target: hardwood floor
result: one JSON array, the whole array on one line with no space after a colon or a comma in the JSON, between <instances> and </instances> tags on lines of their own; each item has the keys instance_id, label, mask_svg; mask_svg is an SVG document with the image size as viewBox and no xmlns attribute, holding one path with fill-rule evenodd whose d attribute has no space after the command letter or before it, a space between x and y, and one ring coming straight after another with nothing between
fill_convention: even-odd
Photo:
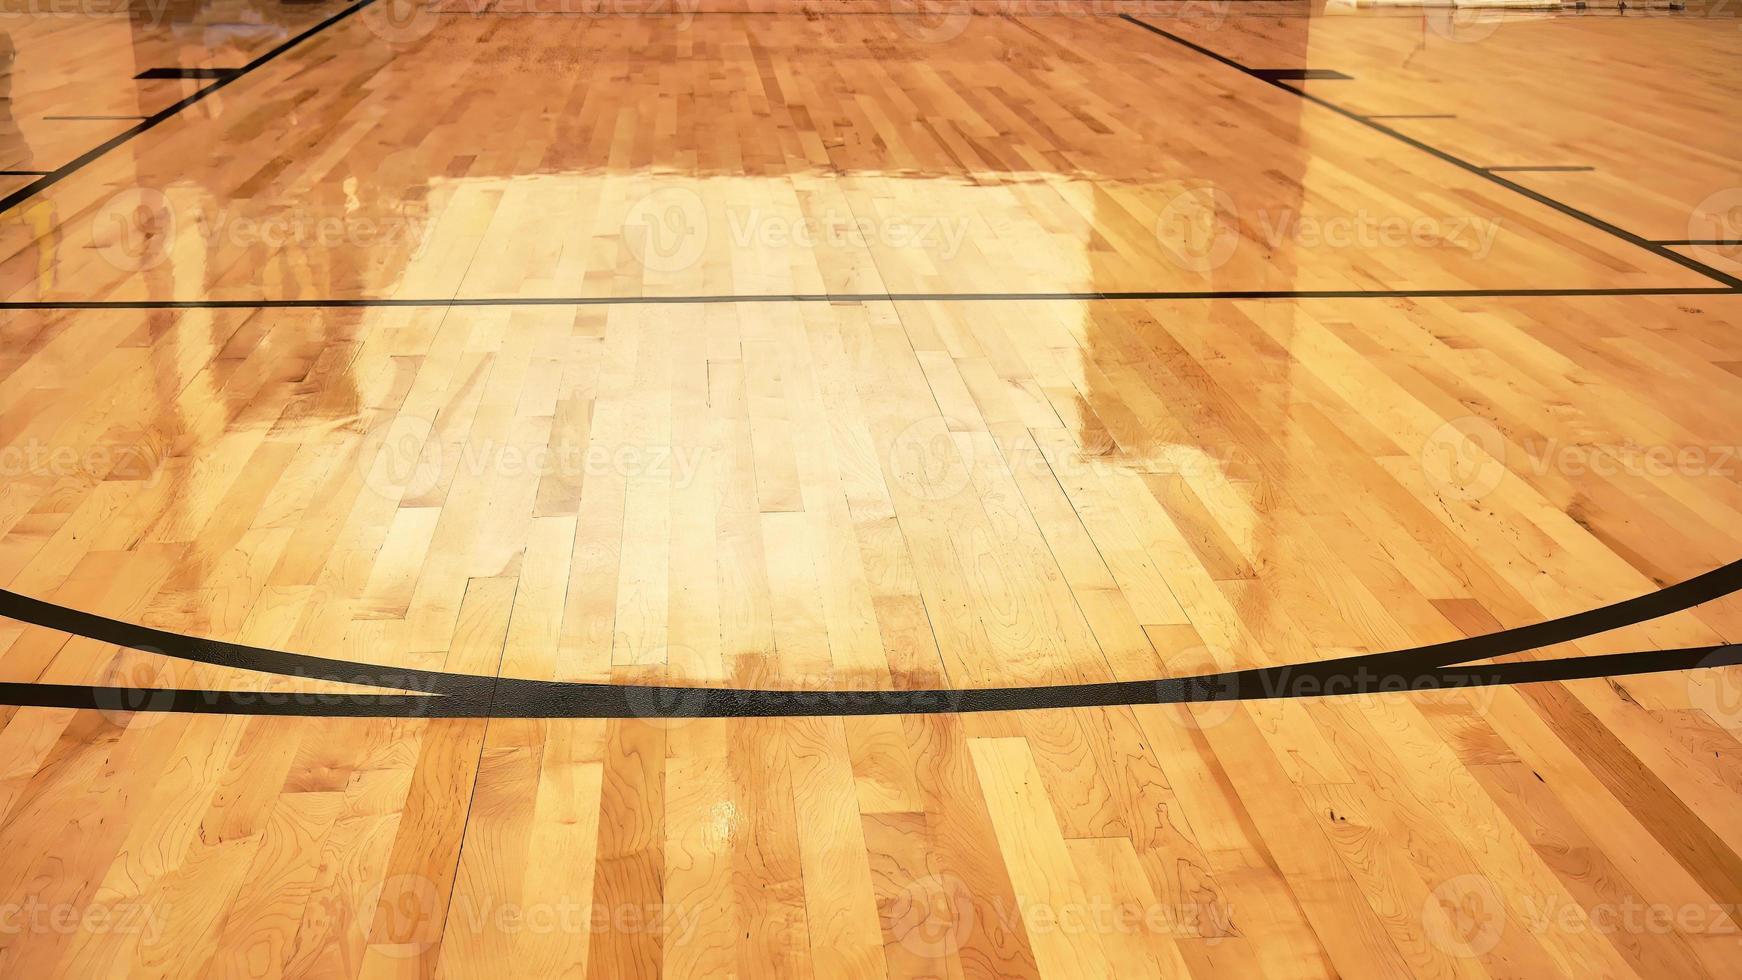
<instances>
[{"instance_id":1,"label":"hardwood floor","mask_svg":"<svg viewBox=\"0 0 1742 980\"><path fill-rule=\"evenodd\" d=\"M368 12L341 22L247 78L260 103L245 111L180 114L46 191L62 234L50 243L22 231L0 238L0 286L12 300L522 297L819 293L1700 286L1710 279L1591 229L1580 221L1281 90L1271 89L1111 17L975 18L974 29L938 43L911 36L913 18L861 16L444 17L414 42L384 44ZM407 93L451 85L457 96L440 110L407 111ZM36 272L45 249L60 275L46 290ZM1729 173L1714 159L1693 180ZM261 154L231 155L231 146L272 147ZM190 174L189 157L215 161Z\"/></svg>"},{"instance_id":2,"label":"hardwood floor","mask_svg":"<svg viewBox=\"0 0 1742 980\"><path fill-rule=\"evenodd\" d=\"M129 10L0 13L0 168L45 172L0 178L0 730L0 977L1734 977L1742 883L1742 347L1742 170L1732 108L1742 82L1742 21L1724 7L1625 14L1315 8L1303 3L896 6L764 0L637 12L628 5L140 4ZM169 67L235 70L217 78L135 79Z\"/></svg>"},{"instance_id":3,"label":"hardwood floor","mask_svg":"<svg viewBox=\"0 0 1742 980\"><path fill-rule=\"evenodd\" d=\"M1184 19L1168 28L1247 64L1331 64L1354 79L1304 82L1303 87L1360 113L1386 116L1385 124L1484 166L1590 167L1590 171L1509 173L1514 180L1655 240L1713 237L1697 228L1736 205L1730 192L1742 146L1742 130L1724 121L1735 79L1725 66L1736 48L1728 29L1712 29L1715 21L1736 26L1736 12L1714 4L1689 17L1634 4L1631 16L1595 10L1578 21L1581 44L1561 44L1566 19L1539 15L1489 15L1471 11L1318 18L1311 32L1298 30L1295 4L1265 4L1261 9L1283 13L1278 17L1233 17L1221 24ZM1623 102L1675 107L1673 111L1615 112ZM1496 64L1529 66L1529 76L1493 69ZM1730 227L1728 237L1742 238L1741 224Z\"/></svg>"}]
</instances>

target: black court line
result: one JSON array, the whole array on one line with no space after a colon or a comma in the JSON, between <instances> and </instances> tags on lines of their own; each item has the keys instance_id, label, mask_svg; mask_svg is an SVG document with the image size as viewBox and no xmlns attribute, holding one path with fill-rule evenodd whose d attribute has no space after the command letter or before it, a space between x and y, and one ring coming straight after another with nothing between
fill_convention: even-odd
<instances>
[{"instance_id":1,"label":"black court line","mask_svg":"<svg viewBox=\"0 0 1742 980\"><path fill-rule=\"evenodd\" d=\"M1585 14L1594 10L1583 4L1569 3L1553 3L1533 5L1497 5L1482 10L1483 14L1490 17L1496 14L1515 13L1550 13ZM1473 8L1459 4L1412 4L1398 4L1399 9L1405 11L1447 11L1470 12Z\"/></svg>"},{"instance_id":2,"label":"black court line","mask_svg":"<svg viewBox=\"0 0 1742 980\"><path fill-rule=\"evenodd\" d=\"M1455 114L1445 113L1405 113L1401 114L1366 114L1365 119L1394 119L1409 120L1432 119L1453 119L1458 118Z\"/></svg>"},{"instance_id":3,"label":"black court line","mask_svg":"<svg viewBox=\"0 0 1742 980\"><path fill-rule=\"evenodd\" d=\"M1453 666L1562 643L1670 614L1742 590L1742 561L1645 596L1567 617L1481 636L1386 653L1339 658L1321 662L1156 680L1014 688L914 691L783 691L550 682L388 667L288 653L181 635L113 620L0 590L0 615L114 645L204 663L303 678L427 691L423 694L313 695L0 684L0 699L8 703L141 710L337 715L374 715L414 712L421 716L472 717L726 717L844 715L986 711L1340 695L1549 681L1742 664L1742 644L1448 669ZM1241 291L1230 293L957 294L957 298L1263 298L1309 295L1299 291ZM1479 174L1479 168L1272 79L1274 84ZM1622 295L1735 293L1742 282L1722 276L1728 288L1570 291L1574 294ZM1654 244L1505 180L1494 180L1631 241ZM1568 291L1427 290L1392 293L1423 295L1569 295ZM254 62L246 71L375 0L364 0ZM1123 18L1252 75L1245 67L1125 14ZM459 301L355 301L340 305L469 305ZM4 304L1 308L100 308L135 304ZM638 298L640 302L746 301L747 297ZM781 296L788 301L843 301L839 295ZM210 302L143 304L147 308L226 305ZM236 77L241 71L183 101L188 105ZM1371 291L1321 291L1320 296L1372 296ZM538 301L576 305L624 300ZM185 104L146 119L152 126ZM869 299L896 299L904 294L865 295ZM298 305L295 301L237 306Z\"/></svg>"},{"instance_id":4,"label":"black court line","mask_svg":"<svg viewBox=\"0 0 1742 980\"><path fill-rule=\"evenodd\" d=\"M132 121L143 120L150 117L139 115L46 115L41 118L45 121Z\"/></svg>"},{"instance_id":5,"label":"black court line","mask_svg":"<svg viewBox=\"0 0 1742 980\"><path fill-rule=\"evenodd\" d=\"M229 300L54 301L0 301L0 310L42 311L121 310L305 309L433 308L462 307L693 305L702 304L926 302L1217 300L1408 298L1500 298L1678 296L1731 295L1742 293L1742 286L1692 286L1686 287L1490 289L1294 290L1186 290L996 293L902 293L733 294L625 297L517 297L387 298L351 299L329 298Z\"/></svg>"},{"instance_id":6,"label":"black court line","mask_svg":"<svg viewBox=\"0 0 1742 980\"><path fill-rule=\"evenodd\" d=\"M879 715L952 714L1413 693L1617 677L1742 665L1742 644L1646 651L1403 674L1355 671L1314 684L1278 686L1232 683L1229 675L1208 675L1116 684L946 691L790 692L610 685L591 685L599 697L516 701L399 695L301 694L266 692L100 687L0 682L0 704L120 712L156 712L291 717L352 718L674 719L679 718L856 717Z\"/></svg>"},{"instance_id":7,"label":"black court line","mask_svg":"<svg viewBox=\"0 0 1742 980\"><path fill-rule=\"evenodd\" d=\"M1287 92L1431 155L1438 159L1513 191L1597 229L1732 288L1742 288L1742 279L1676 252L1583 210L1571 206L1399 131L1285 82L1265 78L1255 70L1217 52L1128 14L1119 14L1121 19L1235 70Z\"/></svg>"},{"instance_id":8,"label":"black court line","mask_svg":"<svg viewBox=\"0 0 1742 980\"><path fill-rule=\"evenodd\" d=\"M804 17L930 17L922 5L906 11L892 5L882 10L833 10L810 12L799 10L671 10L649 14L624 11L590 13L586 16L606 19L644 16L677 17L745 16L748 12L759 18ZM1114 5L1147 5L1152 16L1168 16L1181 21L1210 21L1215 5L1207 0L1114 0ZM1515 13L1558 13L1586 16L1616 14L1617 6L1568 2L1562 3L1509 4L1482 8L1483 15ZM1471 12L1472 6L1451 3L1398 3L1364 7L1361 14L1368 19L1403 19L1422 11L1448 11ZM1274 20L1310 19L1318 15L1309 3L1288 4L1288 9L1271 9L1260 15L1238 10L1244 6L1276 7L1285 0L1235 0L1222 6L1235 16L1259 16ZM1088 0L1028 0L1024 5L1042 12L1023 11L1006 14L995 9L973 10L972 17L1018 16L1023 17L1055 16L1044 11L1050 8L1067 8L1067 14L1078 13L1072 8L1088 6ZM1684 11L1686 6L1628 4L1627 10ZM441 16L475 15L482 12L460 8L432 11ZM1181 8L1178 13L1153 14L1156 5Z\"/></svg>"},{"instance_id":9,"label":"black court line","mask_svg":"<svg viewBox=\"0 0 1742 980\"><path fill-rule=\"evenodd\" d=\"M48 171L25 170L0 170L0 176L41 176L48 173Z\"/></svg>"},{"instance_id":10,"label":"black court line","mask_svg":"<svg viewBox=\"0 0 1742 980\"><path fill-rule=\"evenodd\" d=\"M1594 172L1596 168L1592 166L1572 165L1509 165L1507 166L1492 166L1484 168L1488 173L1518 172L1525 173L1535 172L1540 173L1561 173Z\"/></svg>"},{"instance_id":11,"label":"black court line","mask_svg":"<svg viewBox=\"0 0 1742 980\"><path fill-rule=\"evenodd\" d=\"M136 80L190 79L197 80L223 80L239 73L242 69L236 68L175 67L161 67L144 70L135 76Z\"/></svg>"},{"instance_id":12,"label":"black court line","mask_svg":"<svg viewBox=\"0 0 1742 980\"><path fill-rule=\"evenodd\" d=\"M207 86L150 116L143 117L140 122L87 151L66 164L0 199L0 215L45 190L139 135L154 128L175 115L270 62L308 39L373 4L379 0L359 0L351 5L289 39Z\"/></svg>"},{"instance_id":13,"label":"black court line","mask_svg":"<svg viewBox=\"0 0 1742 980\"><path fill-rule=\"evenodd\" d=\"M1656 11L1685 11L1686 4L1669 3L1658 5L1644 3L1607 5L1579 0L1579 2L1532 4L1513 4L1497 5L1485 8L1481 12L1489 15L1515 12L1528 13L1557 12L1570 15L1591 16L1609 16L1624 14L1625 10ZM1396 12L1391 16L1405 16L1408 12L1425 10L1471 12L1474 8L1468 5L1444 3L1409 3L1395 5Z\"/></svg>"},{"instance_id":14,"label":"black court line","mask_svg":"<svg viewBox=\"0 0 1742 980\"><path fill-rule=\"evenodd\" d=\"M1624 289L1411 289L1375 290L1183 290L1010 293L937 293L702 295L667 297L542 297L524 298L213 300L18 302L0 300L0 310L107 310L375 308L407 307L416 308L569 305L658 305L724 303L803 303L1158 300L1221 299L1504 298L1600 296L1715 295L1742 290L1742 279L1721 272L1691 258L1660 247L1651 250L1688 268L1724 283L1726 288L1675 287ZM1232 67L1418 147L1649 249L1654 244L1399 133L1363 117L1279 81L1282 76L1351 78L1329 69L1274 69L1275 79L1127 14L1119 17ZM0 214L57 182L111 150L377 0L360 0L196 93L143 121L53 172L0 199Z\"/></svg>"},{"instance_id":15,"label":"black court line","mask_svg":"<svg viewBox=\"0 0 1742 980\"><path fill-rule=\"evenodd\" d=\"M1349 80L1353 80L1353 77L1335 70L1315 68L1271 68L1269 69L1253 69L1253 74L1268 81Z\"/></svg>"},{"instance_id":16,"label":"black court line","mask_svg":"<svg viewBox=\"0 0 1742 980\"><path fill-rule=\"evenodd\" d=\"M0 685L0 703L77 707L145 704L136 710L173 710L350 716L415 712L430 717L609 718L834 716L1028 710L1225 700L1293 698L1531 682L1735 664L1742 644L1450 669L1461 665L1560 644L1652 620L1742 591L1742 560L1657 591L1581 613L1489 634L1389 652L1177 678L1014 688L857 691L791 691L543 681L416 669L323 658L188 636L111 619L0 589L0 616L103 643L186 661L310 680L395 689L415 695L298 695L257 692L167 692L160 708L127 689L24 684ZM106 704L63 703L83 689L93 698L119 699Z\"/></svg>"}]
</instances>

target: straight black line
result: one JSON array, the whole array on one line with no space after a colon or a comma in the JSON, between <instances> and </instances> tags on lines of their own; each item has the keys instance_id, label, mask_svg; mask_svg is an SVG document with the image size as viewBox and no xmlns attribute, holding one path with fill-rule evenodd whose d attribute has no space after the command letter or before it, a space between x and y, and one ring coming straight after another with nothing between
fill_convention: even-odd
<instances>
[{"instance_id":1,"label":"straight black line","mask_svg":"<svg viewBox=\"0 0 1742 980\"><path fill-rule=\"evenodd\" d=\"M1550 197L1383 124L1281 81L1266 78L1253 69L1198 44L1128 14L1119 14L1120 18L1264 83L1291 93L1312 103L1402 142L1445 162L1497 184L1638 247L1733 288L1742 288L1742 279L1675 252L1601 218Z\"/></svg>"},{"instance_id":2,"label":"straight black line","mask_svg":"<svg viewBox=\"0 0 1742 980\"><path fill-rule=\"evenodd\" d=\"M309 38L377 2L377 0L359 0L355 3L280 44L239 68L166 108L143 118L140 122L87 151L66 164L0 199L0 215L45 190L134 138L154 128L180 112L272 61Z\"/></svg>"},{"instance_id":3,"label":"straight black line","mask_svg":"<svg viewBox=\"0 0 1742 980\"><path fill-rule=\"evenodd\" d=\"M227 78L239 72L239 68L183 67L176 66L147 69L134 76L136 80L214 80Z\"/></svg>"},{"instance_id":4,"label":"straight black line","mask_svg":"<svg viewBox=\"0 0 1742 980\"><path fill-rule=\"evenodd\" d=\"M1611 15L1618 11L1618 4L1604 4L1593 1L1581 2L1497 5L1484 9L1484 13L1498 13L1521 12L1525 13L1558 12L1588 16L1598 14ZM1431 10L1447 10L1471 12L1472 6L1450 3L1402 3L1389 6L1385 13L1392 16L1402 16L1414 11ZM1628 9L1658 11L1683 11L1687 5L1675 3L1655 4L1642 3L1628 3Z\"/></svg>"},{"instance_id":5,"label":"straight black line","mask_svg":"<svg viewBox=\"0 0 1742 980\"><path fill-rule=\"evenodd\" d=\"M49 171L25 170L0 170L0 176L39 176L46 175Z\"/></svg>"},{"instance_id":6,"label":"straight black line","mask_svg":"<svg viewBox=\"0 0 1742 980\"><path fill-rule=\"evenodd\" d=\"M1581 11L1587 7L1574 3L1544 3L1531 5L1519 4L1496 5L1483 12L1488 13L1525 12ZM1463 5L1448 3L1410 3L1396 5L1396 10L1400 13L1422 10L1449 10L1468 11L1472 8Z\"/></svg>"},{"instance_id":7,"label":"straight black line","mask_svg":"<svg viewBox=\"0 0 1742 980\"><path fill-rule=\"evenodd\" d=\"M453 716L632 718L821 716L984 711L1320 696L1353 684L1356 693L1398 688L1397 684L1435 684L1439 678L1489 672L1514 665L1447 670L1452 667L1564 643L1656 619L1742 591L1742 560L1657 591L1572 615L1488 634L1389 652L1178 678L1010 688L858 691L795 691L557 682L458 673L378 665L297 654L184 635L115 620L0 589L0 616L115 646L215 666L438 696L454 704L400 704L420 712L441 711ZM399 704L374 695L358 695L385 711Z\"/></svg>"},{"instance_id":8,"label":"straight black line","mask_svg":"<svg viewBox=\"0 0 1742 980\"><path fill-rule=\"evenodd\" d=\"M1402 114L1366 114L1365 119L1402 119L1406 120L1429 119L1453 119L1458 118L1455 114L1445 113L1433 113L1413 114L1406 113Z\"/></svg>"},{"instance_id":9,"label":"straight black line","mask_svg":"<svg viewBox=\"0 0 1742 980\"><path fill-rule=\"evenodd\" d=\"M898 18L928 16L925 10L902 11L891 8L880 10L820 10L813 12L795 9L779 10L671 10L648 13L624 11L591 11L583 16L601 20L635 17L735 17L769 18L866 17ZM1591 3L1582 6L1571 3L1510 4L1485 8L1487 14L1559 12L1587 16L1616 13L1616 6ZM1449 3L1412 3L1371 6L1362 10L1362 16L1371 19L1402 19L1424 10L1452 10L1470 12L1471 6ZM1315 15L1310 4L1300 2L1298 10L1268 10L1260 16L1238 10L1244 6L1275 6L1283 0L1233 0L1228 13L1238 16L1259 16L1269 19L1308 19ZM1189 12L1212 6L1207 0L1162 0L1167 6L1181 8L1171 19L1200 22L1210 20L1207 14ZM999 11L996 4L986 4L986 9L973 11L975 16L996 17L1030 17L1055 16L1046 12L1031 13L1025 10ZM456 17L499 13L504 17L527 16L523 13L491 10L447 9L432 11L435 15ZM1040 8L1089 6L1094 0L1026 0L1026 4ZM1628 4L1628 10L1677 11L1684 9L1674 4ZM1114 0L1114 6L1141 4L1146 0ZM1153 6L1156 0L1147 0Z\"/></svg>"},{"instance_id":10,"label":"straight black line","mask_svg":"<svg viewBox=\"0 0 1742 980\"><path fill-rule=\"evenodd\" d=\"M1519 172L1562 173L1585 172L1594 172L1596 168L1592 166L1572 165L1509 165L1507 166L1492 166L1484 168L1488 173Z\"/></svg>"},{"instance_id":11,"label":"straight black line","mask_svg":"<svg viewBox=\"0 0 1742 980\"><path fill-rule=\"evenodd\" d=\"M1682 287L1488 289L1296 290L1180 290L996 293L946 293L738 294L622 297L484 297L343 299L333 298L233 300L53 301L0 301L0 310L56 311L65 310L345 309L552 306L610 306L786 303L957 302L1326 299L1389 298L1495 298L1726 295L1742 293L1742 287L1688 286Z\"/></svg>"},{"instance_id":12,"label":"straight black line","mask_svg":"<svg viewBox=\"0 0 1742 980\"><path fill-rule=\"evenodd\" d=\"M1315 68L1266 68L1262 69L1253 69L1254 73L1269 81L1285 80L1300 81L1355 80L1354 77L1333 69Z\"/></svg>"},{"instance_id":13,"label":"straight black line","mask_svg":"<svg viewBox=\"0 0 1742 980\"><path fill-rule=\"evenodd\" d=\"M883 9L819 9L814 12L796 8L757 10L730 9L694 10L675 9L650 15L653 16L771 18L796 17L871 17L894 18L932 16L928 10L918 6L911 10L898 9L895 4L885 4ZM1192 20L1209 20L1214 0L1159 0L1160 4L1179 9L1174 18ZM994 17L1054 16L1046 13L1032 14L1014 8L1019 4L986 2L972 12L975 16ZM1077 8L1091 6L1097 0L1024 0L1023 5L1039 8ZM590 18L607 19L651 16L631 10L601 11L584 14ZM499 13L504 17L527 16L519 11L480 11L453 8L434 11L442 16L482 13ZM1272 7L1287 0L1232 0L1232 7L1263 4ZM1284 11L1269 11L1263 16L1270 18L1297 16L1303 18L1311 15L1311 7L1302 2L1306 10L1296 16ZM1112 0L1111 6L1157 5L1158 0ZM1066 13L1074 14L1082 12L1072 9Z\"/></svg>"}]
</instances>

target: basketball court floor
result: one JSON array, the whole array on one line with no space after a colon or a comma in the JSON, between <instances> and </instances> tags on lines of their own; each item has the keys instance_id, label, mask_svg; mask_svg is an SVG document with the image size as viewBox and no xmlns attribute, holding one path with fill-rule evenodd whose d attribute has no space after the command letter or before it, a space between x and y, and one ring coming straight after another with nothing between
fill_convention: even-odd
<instances>
[{"instance_id":1,"label":"basketball court floor","mask_svg":"<svg viewBox=\"0 0 1742 980\"><path fill-rule=\"evenodd\" d=\"M0 977L1730 978L1742 970L1742 6L1413 5L1281 0L3 0L0 43Z\"/></svg>"}]
</instances>

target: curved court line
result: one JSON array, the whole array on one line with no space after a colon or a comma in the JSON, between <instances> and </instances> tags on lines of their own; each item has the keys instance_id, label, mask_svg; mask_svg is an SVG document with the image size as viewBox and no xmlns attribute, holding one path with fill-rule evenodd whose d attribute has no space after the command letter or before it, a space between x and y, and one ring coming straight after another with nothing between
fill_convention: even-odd
<instances>
[{"instance_id":1,"label":"curved court line","mask_svg":"<svg viewBox=\"0 0 1742 980\"><path fill-rule=\"evenodd\" d=\"M331 715L348 702L358 714L367 709L452 717L761 717L964 712L1319 696L1431 687L1525 683L1511 678L1556 679L1554 670L1574 671L1559 679L1605 675L1577 673L1590 665L1614 664L1619 674L1727 665L1736 645L1498 665L1452 672L1445 668L1572 641L1655 619L1742 591L1742 560L1657 591L1565 617L1483 635L1395 651L1178 678L1010 688L833 691L771 690L545 681L395 667L316 657L189 636L123 622L0 589L0 616L113 645L194 662L311 680L394 689L406 693L387 695L281 695L250 692L169 692L167 710L187 710L203 697L242 708L238 698L332 700ZM45 699L68 690L108 692L117 711L141 696L126 688L73 688L15 683L0 685L0 703L23 703L16 698Z\"/></svg>"},{"instance_id":2,"label":"curved court line","mask_svg":"<svg viewBox=\"0 0 1742 980\"><path fill-rule=\"evenodd\" d=\"M1742 643L1715 646L1612 654L1433 671L1412 675L1355 671L1319 684L1257 689L1232 682L1233 674L1201 675L1150 682L916 692L778 692L629 685L553 685L547 696L508 701L470 697L395 695L303 694L0 683L0 704L128 712L158 712L289 717L341 717L575 719L660 719L774 717L831 717L1059 709L1405 693L1602 678L1742 665ZM586 689L579 698L569 688Z\"/></svg>"}]
</instances>

